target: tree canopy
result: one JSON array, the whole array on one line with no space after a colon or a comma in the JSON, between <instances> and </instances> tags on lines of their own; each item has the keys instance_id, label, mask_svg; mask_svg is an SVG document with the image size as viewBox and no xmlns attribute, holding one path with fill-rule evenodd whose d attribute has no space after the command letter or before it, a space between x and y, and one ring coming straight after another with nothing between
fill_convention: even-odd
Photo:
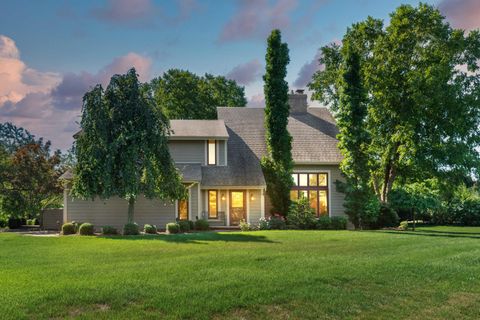
<instances>
[{"instance_id":1,"label":"tree canopy","mask_svg":"<svg viewBox=\"0 0 480 320\"><path fill-rule=\"evenodd\" d=\"M75 167L72 193L76 196L93 199L96 195L102 198L118 196L129 201L128 221L133 223L134 202L141 193L148 198L177 199L184 197L185 190L169 153L167 142L170 131L168 119L155 104L149 86L143 85L139 82L135 69L131 69L126 75L113 75L105 91L99 84L84 95L83 102L81 126L82 132L76 141L76 153L77 163Z\"/></svg>"},{"instance_id":2,"label":"tree canopy","mask_svg":"<svg viewBox=\"0 0 480 320\"><path fill-rule=\"evenodd\" d=\"M313 98L329 105L338 121L340 129L341 150L345 158L342 167L345 175L359 177L362 172L354 169L358 165L368 173L368 184L381 202L388 203L388 196L395 183L402 184L433 177L458 181L466 176L479 174L480 160L478 149L480 142L480 76L478 62L480 55L480 34L477 30L469 33L451 27L437 9L424 3L416 7L402 5L391 14L388 26L384 28L383 21L371 18L351 26L343 37L342 46L334 44L322 48L321 62L326 67L315 74L312 82L309 86L314 92ZM358 55L359 77L357 83L361 83L364 91L362 99L357 99L359 92L350 90L345 82L345 69L349 62L352 50ZM359 111L354 127L350 120L345 123L345 112L354 112ZM350 134L351 144L341 139ZM359 100L361 104L351 103Z\"/></svg>"},{"instance_id":3,"label":"tree canopy","mask_svg":"<svg viewBox=\"0 0 480 320\"><path fill-rule=\"evenodd\" d=\"M151 85L157 105L161 108L163 113L170 119L216 119L216 107L220 106L233 107L244 107L247 102L244 93L244 88L237 85L235 81L229 80L222 76L214 76L210 74L200 76L188 71L176 69L170 69L161 76L151 81Z\"/></svg>"}]
</instances>

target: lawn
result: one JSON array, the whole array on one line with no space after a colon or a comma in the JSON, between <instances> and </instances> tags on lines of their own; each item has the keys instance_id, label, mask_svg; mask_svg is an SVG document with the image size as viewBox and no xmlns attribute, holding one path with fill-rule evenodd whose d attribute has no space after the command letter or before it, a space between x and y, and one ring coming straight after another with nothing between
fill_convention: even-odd
<instances>
[{"instance_id":1,"label":"lawn","mask_svg":"<svg viewBox=\"0 0 480 320\"><path fill-rule=\"evenodd\" d=\"M0 234L0 318L5 319L77 318L86 319L143 319L147 318L188 319L425 319L480 319L480 228L420 227L418 232L372 231L273 231L242 233L238 232L165 235L125 238L106 238L73 236L53 238L24 236L13 234Z\"/></svg>"}]
</instances>

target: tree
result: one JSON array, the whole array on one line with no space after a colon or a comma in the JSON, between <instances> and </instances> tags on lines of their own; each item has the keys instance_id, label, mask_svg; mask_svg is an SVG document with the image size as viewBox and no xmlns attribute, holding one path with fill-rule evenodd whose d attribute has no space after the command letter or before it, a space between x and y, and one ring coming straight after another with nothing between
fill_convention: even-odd
<instances>
[{"instance_id":1,"label":"tree","mask_svg":"<svg viewBox=\"0 0 480 320\"><path fill-rule=\"evenodd\" d=\"M237 85L235 81L226 79L225 77L206 74L202 78L188 71L176 69L171 69L166 72L162 76L152 80L151 84L157 104L160 106L164 114L171 119L216 119L216 106L241 107L246 106L246 101L244 93L244 88Z\"/></svg>"},{"instance_id":2,"label":"tree","mask_svg":"<svg viewBox=\"0 0 480 320\"><path fill-rule=\"evenodd\" d=\"M76 153L77 163L75 167L72 191L74 196L93 199L96 195L102 198L117 196L128 200L128 223L134 222L134 205L138 195L143 194L148 198L179 199L185 196L185 190L170 155L167 144L170 131L168 119L155 104L150 88L139 83L135 69L131 69L124 75L113 75L105 92L99 84L84 95L81 124L82 132L76 141Z\"/></svg>"},{"instance_id":3,"label":"tree","mask_svg":"<svg viewBox=\"0 0 480 320\"><path fill-rule=\"evenodd\" d=\"M6 152L12 153L21 146L26 145L30 143L34 143L35 141L34 136L27 130L21 127L17 127L13 124L9 122L4 123L0 123L0 143Z\"/></svg>"},{"instance_id":4,"label":"tree","mask_svg":"<svg viewBox=\"0 0 480 320\"><path fill-rule=\"evenodd\" d=\"M370 18L348 29L343 41L354 47L360 57L361 74L366 96L366 113L362 121L370 140L365 148L369 166L369 185L382 203L388 203L389 195L395 183L403 184L436 176L442 179L456 180L472 174L477 175L480 161L477 149L480 143L479 121L480 105L480 77L477 62L480 57L480 35L478 31L472 31L466 36L462 30L452 29L436 8L421 3L417 8L404 4L391 14L390 24L384 29L382 21ZM330 46L322 50L324 56L321 61L327 64L324 70L317 73L309 87L315 92L314 98L331 105L336 118L338 114L341 72L346 62L347 52L338 46ZM358 146L350 146L350 152L358 152Z\"/></svg>"},{"instance_id":5,"label":"tree","mask_svg":"<svg viewBox=\"0 0 480 320\"><path fill-rule=\"evenodd\" d=\"M289 51L286 43L282 43L281 34L279 30L273 30L267 41L266 66L266 72L264 76L265 112L266 143L268 152L268 156L262 159L262 166L267 185L267 192L270 197L274 211L285 215L288 211L290 203L289 193L293 183L291 176L293 165L291 150L291 137L287 128L289 112L290 107L288 101L288 84L285 80L287 72L286 68L289 62Z\"/></svg>"}]
</instances>

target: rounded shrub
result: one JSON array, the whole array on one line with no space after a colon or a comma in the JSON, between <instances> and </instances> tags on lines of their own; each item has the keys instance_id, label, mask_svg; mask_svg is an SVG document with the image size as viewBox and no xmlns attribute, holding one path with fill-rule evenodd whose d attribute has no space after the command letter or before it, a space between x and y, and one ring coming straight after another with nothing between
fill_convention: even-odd
<instances>
[{"instance_id":1,"label":"rounded shrub","mask_svg":"<svg viewBox=\"0 0 480 320\"><path fill-rule=\"evenodd\" d=\"M32 225L39 225L40 224L38 219L37 218L33 218L32 221Z\"/></svg>"},{"instance_id":2,"label":"rounded shrub","mask_svg":"<svg viewBox=\"0 0 480 320\"><path fill-rule=\"evenodd\" d=\"M138 224L134 223L128 223L124 225L123 231L123 235L139 235L139 229Z\"/></svg>"},{"instance_id":3,"label":"rounded shrub","mask_svg":"<svg viewBox=\"0 0 480 320\"><path fill-rule=\"evenodd\" d=\"M67 235L76 234L75 227L73 223L64 223L62 226L62 233L63 235Z\"/></svg>"},{"instance_id":4,"label":"rounded shrub","mask_svg":"<svg viewBox=\"0 0 480 320\"><path fill-rule=\"evenodd\" d=\"M200 219L195 222L195 229L200 231L209 230L210 227L208 221L204 219Z\"/></svg>"},{"instance_id":5,"label":"rounded shrub","mask_svg":"<svg viewBox=\"0 0 480 320\"><path fill-rule=\"evenodd\" d=\"M286 224L285 220L282 216L276 215L272 216L268 219L269 230L282 230L286 229Z\"/></svg>"},{"instance_id":6,"label":"rounded shrub","mask_svg":"<svg viewBox=\"0 0 480 320\"><path fill-rule=\"evenodd\" d=\"M184 220L180 220L179 222L178 220L178 224L181 232L187 232L191 230L191 221Z\"/></svg>"},{"instance_id":7,"label":"rounded shrub","mask_svg":"<svg viewBox=\"0 0 480 320\"><path fill-rule=\"evenodd\" d=\"M317 229L324 230L328 230L332 229L332 221L330 217L328 216L320 216L317 220Z\"/></svg>"},{"instance_id":8,"label":"rounded shrub","mask_svg":"<svg viewBox=\"0 0 480 320\"><path fill-rule=\"evenodd\" d=\"M180 227L178 223L167 223L166 225L166 229L167 233L168 233L172 234L179 233L180 229Z\"/></svg>"},{"instance_id":9,"label":"rounded shrub","mask_svg":"<svg viewBox=\"0 0 480 320\"><path fill-rule=\"evenodd\" d=\"M379 228L392 227L397 227L399 224L399 218L395 210L394 210L390 207L386 205L381 205L380 210L379 217L378 215L377 225Z\"/></svg>"},{"instance_id":10,"label":"rounded shrub","mask_svg":"<svg viewBox=\"0 0 480 320\"><path fill-rule=\"evenodd\" d=\"M9 229L17 229L21 227L22 223L22 219L18 218L10 217L8 220L8 225Z\"/></svg>"},{"instance_id":11,"label":"rounded shrub","mask_svg":"<svg viewBox=\"0 0 480 320\"><path fill-rule=\"evenodd\" d=\"M331 218L331 223L332 229L337 230L345 230L347 227L347 220L345 217L337 216Z\"/></svg>"},{"instance_id":12,"label":"rounded shrub","mask_svg":"<svg viewBox=\"0 0 480 320\"><path fill-rule=\"evenodd\" d=\"M157 232L157 227L155 225L145 224L144 227L144 233L149 234L156 234Z\"/></svg>"},{"instance_id":13,"label":"rounded shrub","mask_svg":"<svg viewBox=\"0 0 480 320\"><path fill-rule=\"evenodd\" d=\"M105 235L114 235L118 234L117 229L111 226L104 226L100 229L102 230L102 234Z\"/></svg>"},{"instance_id":14,"label":"rounded shrub","mask_svg":"<svg viewBox=\"0 0 480 320\"><path fill-rule=\"evenodd\" d=\"M83 223L79 228L79 234L82 235L87 236L94 235L94 228L93 224L89 223Z\"/></svg>"}]
</instances>

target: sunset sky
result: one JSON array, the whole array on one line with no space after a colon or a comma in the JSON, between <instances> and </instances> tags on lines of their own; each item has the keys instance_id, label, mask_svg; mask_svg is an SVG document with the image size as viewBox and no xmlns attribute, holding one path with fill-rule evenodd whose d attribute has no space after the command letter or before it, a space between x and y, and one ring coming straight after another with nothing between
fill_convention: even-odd
<instances>
[{"instance_id":1,"label":"sunset sky","mask_svg":"<svg viewBox=\"0 0 480 320\"><path fill-rule=\"evenodd\" d=\"M134 65L142 81L147 81L171 68L187 69L198 74L209 73L226 76L245 86L249 106L263 106L262 74L264 69L265 39L273 28L280 28L290 49L290 62L287 79L292 89L304 88L317 68L318 48L333 41L339 41L349 25L371 16L384 19L401 3L418 4L418 1L402 0L319 0L315 1L289 0L271 1L267 0L221 1L182 0L172 1L135 0L78 1L47 1L1 0L0 8L0 122L10 121L52 141L54 148L67 149L72 143L72 134L77 130L83 93L97 83L106 84L113 73L123 73ZM480 27L480 0L435 0L425 2L438 6L453 26L469 30Z\"/></svg>"}]
</instances>

